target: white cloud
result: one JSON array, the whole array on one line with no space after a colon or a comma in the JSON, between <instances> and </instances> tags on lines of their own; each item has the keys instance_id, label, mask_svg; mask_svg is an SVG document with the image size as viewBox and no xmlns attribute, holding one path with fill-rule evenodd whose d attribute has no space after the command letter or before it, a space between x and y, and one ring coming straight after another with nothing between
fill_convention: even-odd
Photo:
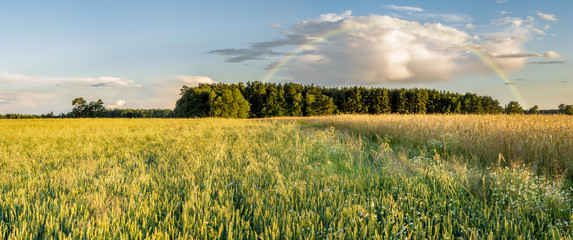
<instances>
[{"instance_id":1,"label":"white cloud","mask_svg":"<svg viewBox=\"0 0 573 240\"><path fill-rule=\"evenodd\" d=\"M546 33L542 30L535 28L532 29L536 34L541 35L545 35L548 33Z\"/></svg>"},{"instance_id":2,"label":"white cloud","mask_svg":"<svg viewBox=\"0 0 573 240\"><path fill-rule=\"evenodd\" d=\"M105 103L116 103L105 105L109 108L173 108L179 96L182 85L195 86L201 83L215 83L211 78L204 76L190 76L182 75L171 77L156 79L152 85L141 85L129 80L113 77L100 77L96 78L84 77L75 78L63 77L38 77L0 72L0 114L11 113L41 114L53 111L57 114L71 111L72 107L71 102L75 97L83 97L88 101L94 101L101 98Z\"/></svg>"},{"instance_id":3,"label":"white cloud","mask_svg":"<svg viewBox=\"0 0 573 240\"><path fill-rule=\"evenodd\" d=\"M153 84L143 87L143 89L139 91L135 89L131 91L126 91L123 95L119 95L122 99L126 99L126 107L131 108L166 108L173 109L177 100L180 98L180 89L184 86L193 87L202 84L211 84L216 83L214 80L206 76L197 76L180 75L176 76L156 79Z\"/></svg>"},{"instance_id":4,"label":"white cloud","mask_svg":"<svg viewBox=\"0 0 573 240\"><path fill-rule=\"evenodd\" d=\"M334 13L323 14L320 16L320 20L322 21L329 22L336 22L342 20L351 16L352 12L353 11L348 10L343 13L339 15Z\"/></svg>"},{"instance_id":5,"label":"white cloud","mask_svg":"<svg viewBox=\"0 0 573 240\"><path fill-rule=\"evenodd\" d=\"M546 30L548 30L552 27L550 25L546 24L543 29Z\"/></svg>"},{"instance_id":6,"label":"white cloud","mask_svg":"<svg viewBox=\"0 0 573 240\"><path fill-rule=\"evenodd\" d=\"M312 54L305 54L295 57L280 70L276 79L293 79L299 81L306 79L310 82L328 85L361 84L373 84L383 82L421 82L446 81L462 74L494 74L493 70L467 50L471 47L495 63L501 71L508 72L519 70L525 65L528 58L543 56L540 54L523 51L523 45L530 40L534 18L503 18L493 21L498 31L491 33L483 33L484 40L458 29L438 23L431 24L405 20L388 16L372 15L366 16L347 17L335 23L318 20L301 22L294 27L290 34L306 36L311 39L319 40L313 46ZM338 29L353 29L325 39L317 39L323 34ZM465 24L470 28L475 26Z\"/></svg>"},{"instance_id":7,"label":"white cloud","mask_svg":"<svg viewBox=\"0 0 573 240\"><path fill-rule=\"evenodd\" d=\"M474 38L462 31L440 24L423 24L386 16L373 15L345 19L337 26L330 26L323 22L317 22L312 26L298 30L302 34L318 36L312 33L312 29L335 28L356 29L322 41L314 46L316 54L311 55L306 54L290 62L281 72L295 79L309 79L316 83L343 84L350 79L366 84L389 81L432 81L449 80L457 70L456 62L460 60L459 56L464 55L467 50L462 44Z\"/></svg>"},{"instance_id":8,"label":"white cloud","mask_svg":"<svg viewBox=\"0 0 573 240\"><path fill-rule=\"evenodd\" d=\"M409 15L419 18L438 19L442 21L453 22L466 22L472 19L465 15L454 14L442 13L433 13L425 12L425 10L421 8L409 6L386 5L382 6L387 9L405 12Z\"/></svg>"},{"instance_id":9,"label":"white cloud","mask_svg":"<svg viewBox=\"0 0 573 240\"><path fill-rule=\"evenodd\" d=\"M30 76L17 74L13 74L5 72L0 72L0 84L7 84L21 86L32 85L36 86L41 85L47 86L70 87L139 87L140 85L131 80L114 77L57 77L35 76Z\"/></svg>"},{"instance_id":10,"label":"white cloud","mask_svg":"<svg viewBox=\"0 0 573 240\"><path fill-rule=\"evenodd\" d=\"M217 83L209 77L205 76L191 76L183 75L180 75L173 77L180 82L183 83L187 84L188 87L196 86L200 84L210 84Z\"/></svg>"},{"instance_id":11,"label":"white cloud","mask_svg":"<svg viewBox=\"0 0 573 240\"><path fill-rule=\"evenodd\" d=\"M511 12L505 11L501 11L500 14L503 15L510 13Z\"/></svg>"},{"instance_id":12,"label":"white cloud","mask_svg":"<svg viewBox=\"0 0 573 240\"><path fill-rule=\"evenodd\" d=\"M119 100L118 99L114 105L109 105L105 108L111 109L114 109L123 108L124 104L125 106L126 101L122 99Z\"/></svg>"},{"instance_id":13,"label":"white cloud","mask_svg":"<svg viewBox=\"0 0 573 240\"><path fill-rule=\"evenodd\" d=\"M548 51L544 53L544 56L547 58L560 58L561 56L561 55L553 51Z\"/></svg>"},{"instance_id":14,"label":"white cloud","mask_svg":"<svg viewBox=\"0 0 573 240\"><path fill-rule=\"evenodd\" d=\"M269 23L269 27L270 26L274 28L279 28L283 26L282 24L276 23Z\"/></svg>"},{"instance_id":15,"label":"white cloud","mask_svg":"<svg viewBox=\"0 0 573 240\"><path fill-rule=\"evenodd\" d=\"M498 4L505 3L509 0L497 0L496 3Z\"/></svg>"},{"instance_id":16,"label":"white cloud","mask_svg":"<svg viewBox=\"0 0 573 240\"><path fill-rule=\"evenodd\" d=\"M524 20L520 18L510 17L502 17L504 18L495 19L494 18L493 23L497 25L502 25L511 24L513 28L514 27L520 27L524 22Z\"/></svg>"},{"instance_id":17,"label":"white cloud","mask_svg":"<svg viewBox=\"0 0 573 240\"><path fill-rule=\"evenodd\" d=\"M427 18L437 19L448 22L466 22L472 20L468 16L455 14L432 13L420 13L419 16Z\"/></svg>"},{"instance_id":18,"label":"white cloud","mask_svg":"<svg viewBox=\"0 0 573 240\"><path fill-rule=\"evenodd\" d=\"M530 57L542 57L542 54L525 51L523 46L532 39L536 23L533 17L520 18L506 17L492 20L490 25L473 25L466 20L464 25L466 29L480 28L480 35L471 35L460 29L438 23L422 23L384 15L354 16L348 11L342 14L326 14L317 19L312 19L298 22L289 29L281 32L283 37L272 41L253 43L251 48L243 49L226 49L214 51L226 51L228 56L241 62L257 59L252 56L252 52L274 53L263 55L275 62L268 65L267 70L282 66L280 70L273 76L272 80L303 82L332 86L364 84L377 84L383 82L399 82L420 83L442 81L447 81L459 75L475 74L480 75L490 75L499 70L507 73L522 69ZM293 55L276 49L290 47L297 49L306 49ZM428 12L414 15L422 18L429 17ZM276 65L287 56L288 62ZM493 62L496 66L495 72L488 63ZM457 17L462 21L463 16L453 15ZM313 45L304 45L310 41Z\"/></svg>"},{"instance_id":19,"label":"white cloud","mask_svg":"<svg viewBox=\"0 0 573 240\"><path fill-rule=\"evenodd\" d=\"M536 14L543 19L549 21L557 21L557 19L554 14L547 14L539 12Z\"/></svg>"},{"instance_id":20,"label":"white cloud","mask_svg":"<svg viewBox=\"0 0 573 240\"><path fill-rule=\"evenodd\" d=\"M389 5L384 5L384 8L399 11L417 12L423 12L424 10L422 8L409 6L405 6Z\"/></svg>"}]
</instances>

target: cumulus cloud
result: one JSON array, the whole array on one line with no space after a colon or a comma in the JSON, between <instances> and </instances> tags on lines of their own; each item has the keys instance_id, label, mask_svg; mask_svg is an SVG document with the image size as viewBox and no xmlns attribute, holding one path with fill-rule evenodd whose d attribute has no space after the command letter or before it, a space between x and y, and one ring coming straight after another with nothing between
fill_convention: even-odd
<instances>
[{"instance_id":1,"label":"cumulus cloud","mask_svg":"<svg viewBox=\"0 0 573 240\"><path fill-rule=\"evenodd\" d=\"M544 56L548 58L560 58L561 56L561 55L553 51L548 51L544 53Z\"/></svg>"},{"instance_id":2,"label":"cumulus cloud","mask_svg":"<svg viewBox=\"0 0 573 240\"><path fill-rule=\"evenodd\" d=\"M80 77L76 78L64 77L38 77L0 72L0 113L15 113L38 114L48 113L52 111L57 114L71 111L72 107L71 102L75 97L83 97L90 102L101 98L108 108L173 108L179 96L181 87L185 85L191 87L203 83L216 83L212 79L206 76L195 76L181 75L154 79L151 84L142 85L130 80L114 77Z\"/></svg>"},{"instance_id":3,"label":"cumulus cloud","mask_svg":"<svg viewBox=\"0 0 573 240\"><path fill-rule=\"evenodd\" d=\"M335 85L376 84L382 82L419 82L446 81L462 74L496 74L481 58L487 58L495 64L499 70L507 73L524 68L528 58L537 57L548 57L553 55L535 53L524 51L523 47L531 38L534 31L535 19L531 17L522 18L504 17L492 21L492 25L480 27L485 29L479 36L473 36L460 29L438 23L422 23L385 15L354 16L348 11L341 14L325 14L316 19L301 21L281 32L282 37L271 41L252 43L249 48L228 50L224 49L211 51L216 54L223 52L230 58L245 61L260 58L264 58L272 61L266 69L281 68L272 79ZM297 50L296 54L277 51L289 48ZM468 30L477 27L471 24L464 24ZM252 52L265 52L253 58ZM387 5L394 9L401 6ZM416 16L427 14L419 11Z\"/></svg>"},{"instance_id":4,"label":"cumulus cloud","mask_svg":"<svg viewBox=\"0 0 573 240\"><path fill-rule=\"evenodd\" d=\"M17 74L13 74L5 72L0 72L0 84L7 84L24 86L28 85L32 85L36 86L41 85L48 85L62 87L136 87L140 87L141 85L134 82L135 81L114 77L57 77L35 76L30 76Z\"/></svg>"},{"instance_id":5,"label":"cumulus cloud","mask_svg":"<svg viewBox=\"0 0 573 240\"><path fill-rule=\"evenodd\" d=\"M43 76L33 76L4 72L0 72L0 113L10 113L10 112L39 114L52 111L58 113L71 111L71 100L77 97L96 100L100 98L104 99L108 99L115 94L132 89L142 90L143 86L131 80L115 77L65 77Z\"/></svg>"},{"instance_id":6,"label":"cumulus cloud","mask_svg":"<svg viewBox=\"0 0 573 240\"><path fill-rule=\"evenodd\" d=\"M9 89L0 89L0 108L0 114L12 113L35 114L42 114L52 112L58 113L71 110L71 102L74 97L78 97L78 95L74 95L73 93L65 94L50 91L46 91L43 89L27 89L14 91Z\"/></svg>"},{"instance_id":7,"label":"cumulus cloud","mask_svg":"<svg viewBox=\"0 0 573 240\"><path fill-rule=\"evenodd\" d=\"M320 19L321 21L330 22L336 22L342 20L351 16L352 12L353 11L348 10L343 13L339 15L339 14L332 13L324 14L320 15Z\"/></svg>"},{"instance_id":8,"label":"cumulus cloud","mask_svg":"<svg viewBox=\"0 0 573 240\"><path fill-rule=\"evenodd\" d=\"M399 11L417 12L423 12L424 10L422 8L409 6L405 6L389 5L384 5L384 8Z\"/></svg>"},{"instance_id":9,"label":"cumulus cloud","mask_svg":"<svg viewBox=\"0 0 573 240\"><path fill-rule=\"evenodd\" d=\"M145 86L141 89L132 89L129 91L125 91L120 95L117 96L122 99L125 99L126 103L125 107L130 108L164 108L173 109L177 100L180 98L180 90L183 86L194 87L200 84L211 84L216 83L214 80L207 76L176 75L178 76L165 77L156 79L149 85Z\"/></svg>"},{"instance_id":10,"label":"cumulus cloud","mask_svg":"<svg viewBox=\"0 0 573 240\"><path fill-rule=\"evenodd\" d=\"M437 19L442 20L448 22L466 22L472 19L468 17L469 16L454 14L434 13L426 13L418 15L425 18Z\"/></svg>"},{"instance_id":11,"label":"cumulus cloud","mask_svg":"<svg viewBox=\"0 0 573 240\"><path fill-rule=\"evenodd\" d=\"M108 105L107 108L110 109L118 109L123 108L124 104L125 106L126 101L122 99L119 100L118 99L114 105Z\"/></svg>"},{"instance_id":12,"label":"cumulus cloud","mask_svg":"<svg viewBox=\"0 0 573 240\"><path fill-rule=\"evenodd\" d=\"M549 14L538 12L537 15L541 18L548 21L556 21L558 20L555 16L554 14Z\"/></svg>"},{"instance_id":13,"label":"cumulus cloud","mask_svg":"<svg viewBox=\"0 0 573 240\"><path fill-rule=\"evenodd\" d=\"M214 80L209 77L205 76L193 76L183 75L179 75L174 77L174 79L180 83L184 83L185 84L189 87L193 87L198 85L201 84L212 84L216 83Z\"/></svg>"}]
</instances>

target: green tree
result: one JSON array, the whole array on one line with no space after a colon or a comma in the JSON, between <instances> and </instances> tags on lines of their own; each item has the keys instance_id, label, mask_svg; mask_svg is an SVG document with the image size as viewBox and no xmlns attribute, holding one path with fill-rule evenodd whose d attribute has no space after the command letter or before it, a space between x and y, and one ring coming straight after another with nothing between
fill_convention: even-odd
<instances>
[{"instance_id":1,"label":"green tree","mask_svg":"<svg viewBox=\"0 0 573 240\"><path fill-rule=\"evenodd\" d=\"M399 89L392 91L392 100L391 98L392 104L392 112L397 113L408 113L408 104L407 93L406 89L401 88L403 89Z\"/></svg>"},{"instance_id":2,"label":"green tree","mask_svg":"<svg viewBox=\"0 0 573 240\"><path fill-rule=\"evenodd\" d=\"M523 114L523 109L518 102L514 101L510 101L505 107L505 113L510 114Z\"/></svg>"},{"instance_id":3,"label":"green tree","mask_svg":"<svg viewBox=\"0 0 573 240\"><path fill-rule=\"evenodd\" d=\"M566 105L562 103L558 107L558 112L562 114L564 114L573 115L573 105Z\"/></svg>"},{"instance_id":4,"label":"green tree","mask_svg":"<svg viewBox=\"0 0 573 240\"><path fill-rule=\"evenodd\" d=\"M86 112L87 107L87 103L85 99L81 97L77 98L75 98L72 102L73 108L72 113L73 117L79 118L80 117L84 117L84 113Z\"/></svg>"},{"instance_id":5,"label":"green tree","mask_svg":"<svg viewBox=\"0 0 573 240\"><path fill-rule=\"evenodd\" d=\"M303 88L300 84L288 83L284 85L284 97L286 108L286 115L289 116L302 116L303 100L302 90Z\"/></svg>"},{"instance_id":6,"label":"green tree","mask_svg":"<svg viewBox=\"0 0 573 240\"><path fill-rule=\"evenodd\" d=\"M528 114L538 114L539 112L539 107L536 105L535 105L528 110Z\"/></svg>"},{"instance_id":7,"label":"green tree","mask_svg":"<svg viewBox=\"0 0 573 240\"><path fill-rule=\"evenodd\" d=\"M234 84L230 85L226 84L201 84L198 86L185 89L183 95L177 102L174 111L175 115L179 117L211 117L234 118L244 118L248 117L250 106L241 93L241 86Z\"/></svg>"},{"instance_id":8,"label":"green tree","mask_svg":"<svg viewBox=\"0 0 573 240\"><path fill-rule=\"evenodd\" d=\"M415 89L414 92L414 97L415 101L413 103L413 113L416 113L425 114L427 110L427 105L429 100L429 96L427 91L422 89Z\"/></svg>"},{"instance_id":9,"label":"green tree","mask_svg":"<svg viewBox=\"0 0 573 240\"><path fill-rule=\"evenodd\" d=\"M320 94L314 98L314 100L311 104L311 109L308 113L308 116L315 116L330 115L335 111L336 107L333 102L332 98L329 97L323 94Z\"/></svg>"},{"instance_id":10,"label":"green tree","mask_svg":"<svg viewBox=\"0 0 573 240\"><path fill-rule=\"evenodd\" d=\"M84 98L80 97L79 98L75 98L72 102L73 107L72 114L73 117L85 118L88 117L92 118L97 117L104 117L105 115L105 109L103 101L99 98L98 101L94 102L87 103L87 102Z\"/></svg>"},{"instance_id":11,"label":"green tree","mask_svg":"<svg viewBox=\"0 0 573 240\"><path fill-rule=\"evenodd\" d=\"M211 85L205 84L200 84L196 87L188 88L182 88L182 95L180 99L176 102L176 106L174 110L175 116L184 118L191 117L207 117L211 116L211 108L212 98L214 98L214 94L212 88L211 90Z\"/></svg>"},{"instance_id":12,"label":"green tree","mask_svg":"<svg viewBox=\"0 0 573 240\"><path fill-rule=\"evenodd\" d=\"M563 113L569 115L573 115L573 105L567 105L565 108Z\"/></svg>"},{"instance_id":13,"label":"green tree","mask_svg":"<svg viewBox=\"0 0 573 240\"><path fill-rule=\"evenodd\" d=\"M388 89L374 88L375 89L371 89L369 95L368 100L369 98L368 110L370 114L374 114L389 113L391 110Z\"/></svg>"}]
</instances>

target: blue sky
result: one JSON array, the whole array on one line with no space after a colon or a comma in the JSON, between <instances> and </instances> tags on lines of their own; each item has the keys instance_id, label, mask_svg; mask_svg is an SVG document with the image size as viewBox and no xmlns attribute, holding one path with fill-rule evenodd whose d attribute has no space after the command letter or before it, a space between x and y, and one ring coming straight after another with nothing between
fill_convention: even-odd
<instances>
[{"instance_id":1,"label":"blue sky","mask_svg":"<svg viewBox=\"0 0 573 240\"><path fill-rule=\"evenodd\" d=\"M560 103L573 104L573 84L571 65L573 34L571 30L573 0L543 1L492 0L486 1L169 1L23 1L0 1L0 113L57 113L70 111L72 98L82 97L92 100L102 99L108 107L141 108L172 108L177 99L180 86L207 82L244 82L261 80L280 62L284 63L268 81L275 82L313 83L326 86L407 87L429 88L460 92L473 92L494 97L503 104L516 99L527 108L535 104L545 109L557 107ZM483 61L492 62L507 78L501 76ZM289 53L297 49L302 50L284 62ZM336 34L324 35L338 29L347 29Z\"/></svg>"}]
</instances>

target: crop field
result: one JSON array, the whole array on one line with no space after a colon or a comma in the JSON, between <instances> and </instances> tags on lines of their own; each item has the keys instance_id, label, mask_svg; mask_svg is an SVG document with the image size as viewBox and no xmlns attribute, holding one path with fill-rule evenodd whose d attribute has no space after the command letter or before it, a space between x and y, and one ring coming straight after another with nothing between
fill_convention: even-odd
<instances>
[{"instance_id":1,"label":"crop field","mask_svg":"<svg viewBox=\"0 0 573 240\"><path fill-rule=\"evenodd\" d=\"M573 239L573 116L477 115L390 115L370 116L352 115L313 118L277 118L257 120L196 119L83 119L0 120L0 239L338 239Z\"/></svg>"}]
</instances>

